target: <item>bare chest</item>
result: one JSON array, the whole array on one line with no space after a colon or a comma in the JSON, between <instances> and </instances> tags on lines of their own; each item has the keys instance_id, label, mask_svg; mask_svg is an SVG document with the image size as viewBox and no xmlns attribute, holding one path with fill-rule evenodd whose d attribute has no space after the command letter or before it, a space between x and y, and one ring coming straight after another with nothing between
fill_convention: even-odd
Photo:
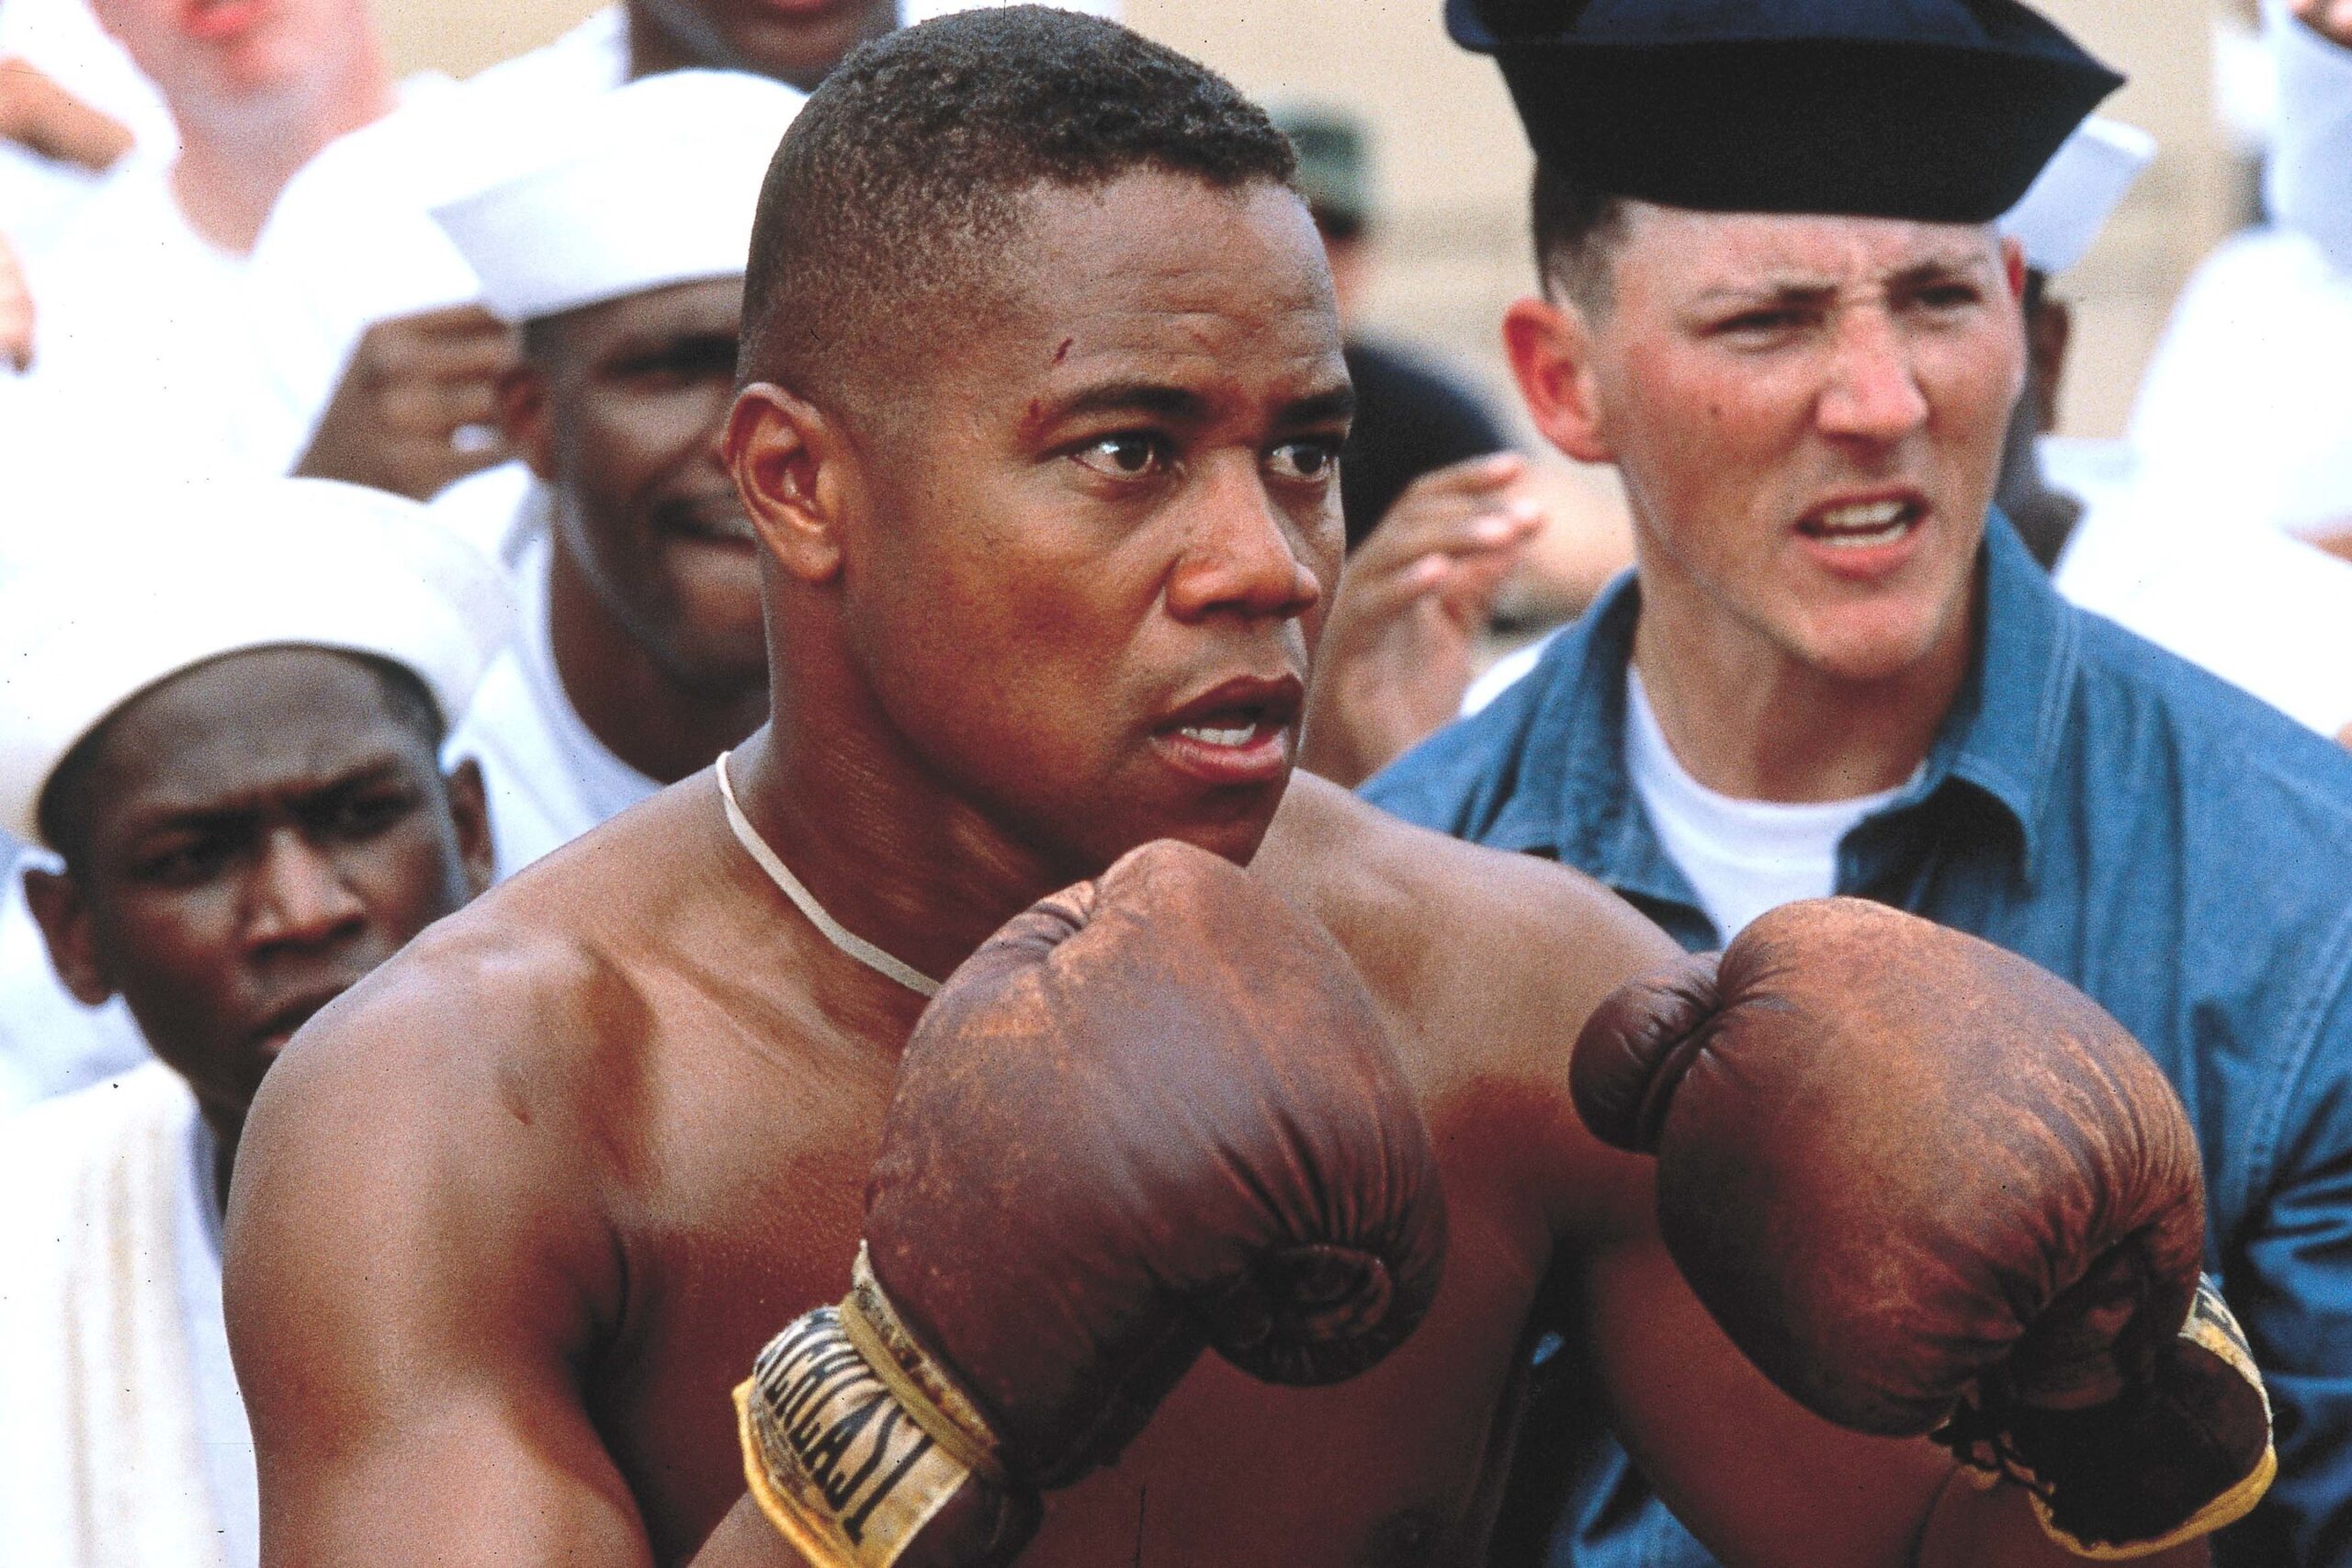
<instances>
[{"instance_id":1,"label":"bare chest","mask_svg":"<svg viewBox=\"0 0 2352 1568\"><path fill-rule=\"evenodd\" d=\"M1440 1139L1453 1233L1444 1284L1434 1312L1406 1348L1367 1376L1329 1390L1270 1389L1205 1355L1118 1464L1048 1498L1046 1521L1023 1564L1215 1563L1388 1568L1476 1561L1509 1444L1530 1308L1550 1249L1540 1225L1476 1158L1475 1141ZM761 1348L797 1315L845 1294L888 1088L888 1075L719 1055L677 1082L653 1085L626 1154L631 1197L622 1224L627 1282L615 1327L581 1368L588 1411L635 1495L660 1562L684 1561L739 1498L743 1484L730 1394ZM980 1258L973 1267L1020 1269L1018 1258Z\"/></svg>"},{"instance_id":2,"label":"bare chest","mask_svg":"<svg viewBox=\"0 0 2352 1568\"><path fill-rule=\"evenodd\" d=\"M1494 1232L1475 1224L1456 1237L1440 1304L1410 1342L1379 1368L1344 1385L1306 1391L1260 1384L1212 1355L1204 1357L1117 1464L1047 1499L1045 1527L1022 1559L1025 1568L1093 1568L1102 1564L1283 1564L1289 1568L1406 1568L1480 1562L1520 1410L1527 1307L1520 1259L1503 1255Z\"/></svg>"}]
</instances>

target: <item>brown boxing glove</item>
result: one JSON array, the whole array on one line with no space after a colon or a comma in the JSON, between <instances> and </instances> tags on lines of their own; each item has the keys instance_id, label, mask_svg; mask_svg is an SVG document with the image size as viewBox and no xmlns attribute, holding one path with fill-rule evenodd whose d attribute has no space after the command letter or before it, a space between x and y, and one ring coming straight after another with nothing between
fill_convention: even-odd
<instances>
[{"instance_id":1,"label":"brown boxing glove","mask_svg":"<svg viewBox=\"0 0 2352 1568\"><path fill-rule=\"evenodd\" d=\"M2262 1383L2217 1292L2200 1290L2202 1169L2187 1115L2156 1064L2105 1010L2052 974L1986 942L1873 903L1831 898L1786 906L1758 919L1727 949L1619 989L1587 1023L1571 1065L1578 1111L1605 1142L1657 1156L1660 1229L1678 1267L1736 1345L1787 1393L1824 1418L1866 1433L1937 1436L1975 1468L2028 1484L2051 1535L2084 1556L2138 1556L2221 1527L2253 1506L2275 1468Z\"/></svg>"},{"instance_id":2,"label":"brown boxing glove","mask_svg":"<svg viewBox=\"0 0 2352 1568\"><path fill-rule=\"evenodd\" d=\"M822 1565L1008 1562L1035 1528L1039 1494L1111 1462L1207 1347L1262 1380L1302 1385L1335 1382L1370 1368L1406 1338L1434 1301L1444 1255L1444 1204L1425 1129L1363 983L1329 935L1249 874L1204 851L1159 842L1016 918L960 966L922 1017L906 1050L867 1191L865 1248L850 1300L806 1317L771 1346L741 1397L752 1487L769 1516L803 1553Z\"/></svg>"}]
</instances>

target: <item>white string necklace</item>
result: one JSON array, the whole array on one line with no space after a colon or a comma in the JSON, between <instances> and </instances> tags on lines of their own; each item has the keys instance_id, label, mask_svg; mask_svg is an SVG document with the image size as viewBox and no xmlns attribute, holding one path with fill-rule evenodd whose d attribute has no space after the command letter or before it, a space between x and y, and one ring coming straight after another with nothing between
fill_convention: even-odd
<instances>
[{"instance_id":1,"label":"white string necklace","mask_svg":"<svg viewBox=\"0 0 2352 1568\"><path fill-rule=\"evenodd\" d=\"M838 950L892 981L927 998L938 995L943 985L842 926L782 862L743 813L731 784L728 765L731 753L722 753L718 760L716 772L729 825L744 850L797 908Z\"/></svg>"}]
</instances>

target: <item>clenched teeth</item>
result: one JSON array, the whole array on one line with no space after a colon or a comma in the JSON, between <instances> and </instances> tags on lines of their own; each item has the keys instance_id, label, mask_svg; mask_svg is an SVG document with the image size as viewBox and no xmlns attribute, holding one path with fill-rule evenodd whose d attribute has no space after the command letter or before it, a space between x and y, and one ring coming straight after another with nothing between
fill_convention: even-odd
<instances>
[{"instance_id":1,"label":"clenched teeth","mask_svg":"<svg viewBox=\"0 0 2352 1568\"><path fill-rule=\"evenodd\" d=\"M1818 521L1823 528L1834 531L1878 530L1901 520L1908 509L1900 500L1879 502L1841 507L1824 513Z\"/></svg>"},{"instance_id":2,"label":"clenched teeth","mask_svg":"<svg viewBox=\"0 0 2352 1568\"><path fill-rule=\"evenodd\" d=\"M1894 500L1834 508L1819 514L1804 531L1833 546L1859 547L1888 543L1900 536L1915 519L1912 507L1906 502Z\"/></svg>"}]
</instances>

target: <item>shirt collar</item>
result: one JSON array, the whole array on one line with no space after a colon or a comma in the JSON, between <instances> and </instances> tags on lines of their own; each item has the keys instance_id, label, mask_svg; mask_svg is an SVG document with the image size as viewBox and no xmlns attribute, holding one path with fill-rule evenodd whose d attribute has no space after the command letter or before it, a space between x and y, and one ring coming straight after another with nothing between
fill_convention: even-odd
<instances>
[{"instance_id":1,"label":"shirt collar","mask_svg":"<svg viewBox=\"0 0 2352 1568\"><path fill-rule=\"evenodd\" d=\"M1971 784L1999 805L2017 826L2027 876L2033 874L2052 757L2064 724L2077 669L2079 632L2073 614L2005 516L1996 510L1989 516L1982 555L1984 589L1971 672L1942 727L1919 786L1894 808L1931 796L1949 777Z\"/></svg>"},{"instance_id":2,"label":"shirt collar","mask_svg":"<svg viewBox=\"0 0 2352 1568\"><path fill-rule=\"evenodd\" d=\"M1530 708L1520 783L1484 839L1497 847L1550 854L1589 869L1623 893L1695 905L1695 893L1663 851L1632 789L1623 752L1625 682L1640 602L1638 579L1627 571L1604 590L1580 622L1561 635L1528 679ZM1991 513L1980 559L1983 585L1970 670L1916 781L1878 816L1918 808L1956 782L1991 799L2017 825L2027 876L2032 875L2050 757L2064 718L2076 658L2076 631L2066 607L2004 515Z\"/></svg>"}]
</instances>

